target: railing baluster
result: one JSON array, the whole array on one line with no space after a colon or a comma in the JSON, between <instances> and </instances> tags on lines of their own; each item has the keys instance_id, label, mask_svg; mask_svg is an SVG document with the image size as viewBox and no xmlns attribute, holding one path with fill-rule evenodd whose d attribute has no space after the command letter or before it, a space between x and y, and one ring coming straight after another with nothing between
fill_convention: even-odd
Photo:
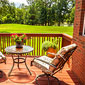
<instances>
[{"instance_id":1,"label":"railing baluster","mask_svg":"<svg viewBox=\"0 0 85 85\"><path fill-rule=\"evenodd\" d=\"M34 37L34 42L33 40L34 44L34 57L35 55L35 51L36 47L35 49L36 39L35 38L37 37Z\"/></svg>"},{"instance_id":2,"label":"railing baluster","mask_svg":"<svg viewBox=\"0 0 85 85\"><path fill-rule=\"evenodd\" d=\"M42 44L43 42L43 36L42 38ZM43 54L43 48L42 50L42 56Z\"/></svg>"},{"instance_id":3,"label":"railing baluster","mask_svg":"<svg viewBox=\"0 0 85 85\"><path fill-rule=\"evenodd\" d=\"M8 35L7 37L7 48L8 46Z\"/></svg>"},{"instance_id":4,"label":"railing baluster","mask_svg":"<svg viewBox=\"0 0 85 85\"><path fill-rule=\"evenodd\" d=\"M39 36L39 57L40 55L40 51L41 53L40 48L40 40L41 40Z\"/></svg>"},{"instance_id":5,"label":"railing baluster","mask_svg":"<svg viewBox=\"0 0 85 85\"><path fill-rule=\"evenodd\" d=\"M57 38L57 45L58 43L58 36Z\"/></svg>"},{"instance_id":6,"label":"railing baluster","mask_svg":"<svg viewBox=\"0 0 85 85\"><path fill-rule=\"evenodd\" d=\"M44 54L45 56L45 51L43 49ZM44 40L43 43L45 41L45 37L44 36Z\"/></svg>"},{"instance_id":7,"label":"railing baluster","mask_svg":"<svg viewBox=\"0 0 85 85\"><path fill-rule=\"evenodd\" d=\"M5 40L4 42L4 36L2 37L3 47L3 54L4 52L4 44Z\"/></svg>"},{"instance_id":8,"label":"railing baluster","mask_svg":"<svg viewBox=\"0 0 85 85\"><path fill-rule=\"evenodd\" d=\"M48 42L48 38L47 36L47 40Z\"/></svg>"},{"instance_id":9,"label":"railing baluster","mask_svg":"<svg viewBox=\"0 0 85 85\"><path fill-rule=\"evenodd\" d=\"M33 46L33 36L32 38L32 48ZM33 56L33 52L32 50L32 54Z\"/></svg>"},{"instance_id":10,"label":"railing baluster","mask_svg":"<svg viewBox=\"0 0 85 85\"><path fill-rule=\"evenodd\" d=\"M38 54L39 42L38 44L39 40L37 36L37 56L39 56Z\"/></svg>"},{"instance_id":11,"label":"railing baluster","mask_svg":"<svg viewBox=\"0 0 85 85\"><path fill-rule=\"evenodd\" d=\"M50 42L50 38L49 36L49 40Z\"/></svg>"},{"instance_id":12,"label":"railing baluster","mask_svg":"<svg viewBox=\"0 0 85 85\"><path fill-rule=\"evenodd\" d=\"M11 40L11 45L15 45L12 43L15 41Z\"/></svg>"},{"instance_id":13,"label":"railing baluster","mask_svg":"<svg viewBox=\"0 0 85 85\"><path fill-rule=\"evenodd\" d=\"M4 43L5 47L4 45L4 50L5 52L6 44L6 35L4 38Z\"/></svg>"},{"instance_id":14,"label":"railing baluster","mask_svg":"<svg viewBox=\"0 0 85 85\"><path fill-rule=\"evenodd\" d=\"M59 51L60 49L60 36L59 38Z\"/></svg>"},{"instance_id":15,"label":"railing baluster","mask_svg":"<svg viewBox=\"0 0 85 85\"><path fill-rule=\"evenodd\" d=\"M1 50L1 35L0 37L0 52Z\"/></svg>"},{"instance_id":16,"label":"railing baluster","mask_svg":"<svg viewBox=\"0 0 85 85\"><path fill-rule=\"evenodd\" d=\"M10 35L9 37L9 47L10 45Z\"/></svg>"}]
</instances>

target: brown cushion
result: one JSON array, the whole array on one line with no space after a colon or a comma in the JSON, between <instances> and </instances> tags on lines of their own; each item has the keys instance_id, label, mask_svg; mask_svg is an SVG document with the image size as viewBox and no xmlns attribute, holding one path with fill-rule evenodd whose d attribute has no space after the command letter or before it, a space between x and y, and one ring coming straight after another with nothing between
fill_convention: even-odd
<instances>
[{"instance_id":1,"label":"brown cushion","mask_svg":"<svg viewBox=\"0 0 85 85\"><path fill-rule=\"evenodd\" d=\"M59 58L57 58L55 57L51 63L52 64L56 66L59 62ZM53 72L55 69L52 65L51 67L50 65L49 70ZM60 57L59 54L58 57Z\"/></svg>"}]
</instances>

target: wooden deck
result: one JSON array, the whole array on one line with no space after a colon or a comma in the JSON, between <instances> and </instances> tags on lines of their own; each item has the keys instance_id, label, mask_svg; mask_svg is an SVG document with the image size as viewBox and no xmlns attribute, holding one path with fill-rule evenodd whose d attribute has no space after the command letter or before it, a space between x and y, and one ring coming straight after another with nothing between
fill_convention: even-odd
<instances>
[{"instance_id":1,"label":"wooden deck","mask_svg":"<svg viewBox=\"0 0 85 85\"><path fill-rule=\"evenodd\" d=\"M36 85L35 80L32 81L34 82L24 83L16 83L10 80L8 76L8 73L12 66L13 60L12 62L12 58L7 56L7 62L6 60L7 64L2 63L1 65L0 63L0 70L3 70L4 74L3 80L1 77L0 80L0 85ZM68 64L66 64L63 69L63 70L55 74L55 75L60 81L61 85L80 85L78 81L76 76L71 72L67 65ZM27 60L27 64L31 71L32 69L36 74L36 76L42 73L41 70L33 66L31 68L30 63L30 61L34 58L32 57L28 57ZM47 81L46 80L48 79L44 78L40 78L42 79L39 79L40 85L47 85ZM50 85L57 85L56 81L57 82L58 81L51 79ZM24 64L21 64L20 67L26 69ZM16 64L14 68L17 68L17 66Z\"/></svg>"}]
</instances>

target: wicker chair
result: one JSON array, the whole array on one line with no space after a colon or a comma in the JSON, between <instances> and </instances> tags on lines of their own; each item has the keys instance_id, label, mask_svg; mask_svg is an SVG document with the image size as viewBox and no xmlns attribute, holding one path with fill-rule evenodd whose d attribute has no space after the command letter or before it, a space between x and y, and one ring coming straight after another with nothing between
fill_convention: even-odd
<instances>
[{"instance_id":1,"label":"wicker chair","mask_svg":"<svg viewBox=\"0 0 85 85\"><path fill-rule=\"evenodd\" d=\"M38 75L35 80L38 85L40 85L38 82L38 78L43 76L47 76L48 80L48 85L50 85L49 80L49 78L50 76L54 78L58 81L58 84L60 84L59 80L57 80L59 79L53 76L53 75L61 70L64 66L64 65L72 54L77 47L77 45L76 44L72 44L61 48L56 54L52 53L48 53L56 56L53 58L53 59L46 56L42 56L38 58L34 58L31 62L31 66L35 66L42 70L42 72L45 74Z\"/></svg>"},{"instance_id":2,"label":"wicker chair","mask_svg":"<svg viewBox=\"0 0 85 85\"><path fill-rule=\"evenodd\" d=\"M5 63L6 65L6 58L0 51L0 63ZM0 78L4 77L3 76L3 71L0 70Z\"/></svg>"}]
</instances>

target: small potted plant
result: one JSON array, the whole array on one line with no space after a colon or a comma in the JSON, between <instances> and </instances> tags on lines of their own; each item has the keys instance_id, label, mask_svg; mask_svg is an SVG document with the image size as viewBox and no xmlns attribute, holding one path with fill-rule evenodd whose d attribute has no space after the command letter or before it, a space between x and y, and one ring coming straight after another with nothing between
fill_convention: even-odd
<instances>
[{"instance_id":1,"label":"small potted plant","mask_svg":"<svg viewBox=\"0 0 85 85\"><path fill-rule=\"evenodd\" d=\"M24 34L20 36L16 34L13 34L11 37L11 39L15 41L16 43L16 48L22 48L23 47L23 43L25 43L27 38L26 35L27 34Z\"/></svg>"},{"instance_id":2,"label":"small potted plant","mask_svg":"<svg viewBox=\"0 0 85 85\"><path fill-rule=\"evenodd\" d=\"M56 57L54 55L50 54L48 54L48 52L52 53L56 53L57 51L57 44L53 42L47 41L45 41L42 45L42 49L47 52L48 55L47 56L52 58Z\"/></svg>"}]
</instances>

